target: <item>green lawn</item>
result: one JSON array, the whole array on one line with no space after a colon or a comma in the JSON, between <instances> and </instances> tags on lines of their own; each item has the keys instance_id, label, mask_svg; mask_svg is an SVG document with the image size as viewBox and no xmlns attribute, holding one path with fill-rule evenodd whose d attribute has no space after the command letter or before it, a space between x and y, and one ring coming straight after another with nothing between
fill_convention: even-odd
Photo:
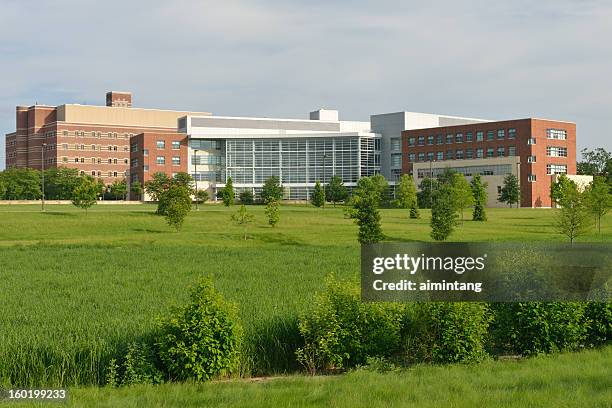
<instances>
[{"instance_id":1,"label":"green lawn","mask_svg":"<svg viewBox=\"0 0 612 408\"><path fill-rule=\"evenodd\" d=\"M160 217L153 214L154 206L98 206L85 213L70 206L49 206L46 213L40 213L37 206L2 206L0 210L0 305L0 385L39 386L98 384L102 382L106 363L129 342L150 336L155 316L186 298L186 289L198 276L212 274L219 289L229 298L239 303L247 339L241 366L242 375L270 375L295 372L294 350L300 344L295 322L299 312L323 285L323 277L330 273L357 280L359 272L359 247L356 241L356 226L337 208L316 209L308 206L282 206L280 226L273 229L266 225L262 206L248 207L256 216L256 224L250 229L248 242L241 240L241 229L230 223L230 216L236 209L210 205L190 214L181 233L173 232ZM564 240L554 231L551 209L489 209L487 223L465 222L451 238L456 241L529 240ZM383 210L383 230L392 241L429 240L429 213L423 210L421 220L409 220L407 210ZM602 235L592 232L578 241L612 241L612 214L602 221ZM326 379L300 380L325 383Z\"/></svg>"}]
</instances>

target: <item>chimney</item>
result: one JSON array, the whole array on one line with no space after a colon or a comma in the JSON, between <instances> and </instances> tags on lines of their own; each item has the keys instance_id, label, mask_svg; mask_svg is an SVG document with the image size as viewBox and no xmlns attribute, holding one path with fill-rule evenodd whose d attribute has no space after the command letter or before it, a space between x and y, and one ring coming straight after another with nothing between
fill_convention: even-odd
<instances>
[{"instance_id":1,"label":"chimney","mask_svg":"<svg viewBox=\"0 0 612 408\"><path fill-rule=\"evenodd\" d=\"M106 107L132 107L132 97L131 92L124 92L110 91L106 93Z\"/></svg>"}]
</instances>

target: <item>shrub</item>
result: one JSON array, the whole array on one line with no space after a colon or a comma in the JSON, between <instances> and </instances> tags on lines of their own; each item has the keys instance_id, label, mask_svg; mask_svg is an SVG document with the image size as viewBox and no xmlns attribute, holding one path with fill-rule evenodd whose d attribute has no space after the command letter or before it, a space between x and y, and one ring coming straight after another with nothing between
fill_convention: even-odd
<instances>
[{"instance_id":1,"label":"shrub","mask_svg":"<svg viewBox=\"0 0 612 408\"><path fill-rule=\"evenodd\" d=\"M189 190L185 187L176 185L171 185L168 189L164 190L159 194L158 213L164 215L169 226L173 227L178 231L181 229L185 219L191 208L191 198Z\"/></svg>"},{"instance_id":2,"label":"shrub","mask_svg":"<svg viewBox=\"0 0 612 408\"><path fill-rule=\"evenodd\" d=\"M485 349L490 318L485 304L468 302L464 303L456 302L436 302L432 303L420 303L416 304L411 314L405 341L405 357L408 362L424 362L443 363L474 362L479 361L487 356Z\"/></svg>"},{"instance_id":3,"label":"shrub","mask_svg":"<svg viewBox=\"0 0 612 408\"><path fill-rule=\"evenodd\" d=\"M272 200L267 202L265 210L265 213L268 218L268 223L273 227L275 227L278 223L280 219L279 209L279 205L277 201Z\"/></svg>"},{"instance_id":4,"label":"shrub","mask_svg":"<svg viewBox=\"0 0 612 408\"><path fill-rule=\"evenodd\" d=\"M523 355L528 355L575 349L582 345L586 337L588 325L584 318L585 304L574 302L525 302L521 303L495 303L491 305L493 320L491 330L493 347L497 352L506 353L517 353Z\"/></svg>"},{"instance_id":5,"label":"shrub","mask_svg":"<svg viewBox=\"0 0 612 408\"><path fill-rule=\"evenodd\" d=\"M240 203L246 205L250 205L254 203L254 197L253 193L249 188L248 190L244 190L239 194Z\"/></svg>"},{"instance_id":6,"label":"shrub","mask_svg":"<svg viewBox=\"0 0 612 408\"><path fill-rule=\"evenodd\" d=\"M107 384L111 386L143 384L159 384L163 382L163 373L157 367L158 362L152 349L148 344L135 342L128 345L127 353L123 359L119 362L114 359L111 360L107 369Z\"/></svg>"},{"instance_id":7,"label":"shrub","mask_svg":"<svg viewBox=\"0 0 612 408\"><path fill-rule=\"evenodd\" d=\"M220 293L216 291L210 279L202 279L190 292L190 301L185 307L173 309L171 315L166 318L159 319L158 325L161 333L158 337L157 344L161 360L172 378L182 380L186 379L207 380L217 375L230 373L237 366L238 358L238 351L242 335L242 328L239 322L237 308L234 304L226 301Z\"/></svg>"},{"instance_id":8,"label":"shrub","mask_svg":"<svg viewBox=\"0 0 612 408\"><path fill-rule=\"evenodd\" d=\"M403 305L394 303L382 304L361 302L358 288L350 283L329 278L326 281L326 290L315 298L312 309L300 316L298 327L305 343L296 353L297 359L312 375L318 370L331 370L351 367L366 363L368 357L388 357L400 350L400 334L404 313Z\"/></svg>"},{"instance_id":9,"label":"shrub","mask_svg":"<svg viewBox=\"0 0 612 408\"><path fill-rule=\"evenodd\" d=\"M587 335L587 344L594 346L603 344L612 341L612 303L596 302L588 302L585 307L584 313L584 317L588 327L586 337Z\"/></svg>"}]
</instances>

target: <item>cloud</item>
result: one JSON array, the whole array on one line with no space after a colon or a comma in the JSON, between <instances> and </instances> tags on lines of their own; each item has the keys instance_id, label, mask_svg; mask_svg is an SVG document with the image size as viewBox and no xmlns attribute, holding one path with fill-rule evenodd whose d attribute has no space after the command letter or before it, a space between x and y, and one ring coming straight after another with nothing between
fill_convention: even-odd
<instances>
[{"instance_id":1,"label":"cloud","mask_svg":"<svg viewBox=\"0 0 612 408\"><path fill-rule=\"evenodd\" d=\"M103 103L104 92L111 89L132 90L136 106L200 110L226 115L305 117L308 111L322 106L339 108L342 118L367 120L370 114L404 109L498 119L534 116L577 121L579 147L612 147L604 131L612 126L612 93L605 91L612 88L612 59L606 39L612 37L612 4L604 1L445 1L353 1L349 2L299 1L121 1L87 2L70 0L29 2L5 0L0 22L0 127L5 133L14 130L14 105L22 104Z\"/></svg>"}]
</instances>

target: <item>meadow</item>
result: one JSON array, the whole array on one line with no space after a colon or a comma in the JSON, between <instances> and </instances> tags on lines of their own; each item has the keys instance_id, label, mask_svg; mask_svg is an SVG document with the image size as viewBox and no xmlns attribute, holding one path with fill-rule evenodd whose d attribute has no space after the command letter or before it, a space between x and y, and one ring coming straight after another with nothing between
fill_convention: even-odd
<instances>
[{"instance_id":1,"label":"meadow","mask_svg":"<svg viewBox=\"0 0 612 408\"><path fill-rule=\"evenodd\" d=\"M188 286L201 275L213 275L216 285L226 297L238 303L245 330L245 342L240 370L243 377L294 373L297 369L293 352L300 343L296 319L315 293L323 288L323 278L331 272L341 278L357 280L359 271L359 247L356 240L356 225L344 216L341 208L318 209L308 206L282 206L280 224L274 229L266 224L262 206L249 206L257 221L249 230L249 241L242 240L242 229L230 223L230 215L237 210L209 204L189 215L181 232L172 231L159 216L153 215L154 205L98 206L86 213L73 207L54 205L42 214L37 206L3 205L0 209L0 361L0 386L71 386L98 385L104 383L104 372L109 360L122 353L128 342L149 338L153 334L155 317L185 300ZM553 228L553 211L541 209L489 209L487 223L465 221L451 237L451 241L565 241ZM423 210L419 220L409 220L407 210L382 210L383 229L390 241L429 241L429 213ZM602 220L602 233L592 232L578 241L612 241L612 214ZM322 385L346 382L351 388L351 377L344 379L286 379L268 385L273 388L285 381L307 384L320 381Z\"/></svg>"}]
</instances>

